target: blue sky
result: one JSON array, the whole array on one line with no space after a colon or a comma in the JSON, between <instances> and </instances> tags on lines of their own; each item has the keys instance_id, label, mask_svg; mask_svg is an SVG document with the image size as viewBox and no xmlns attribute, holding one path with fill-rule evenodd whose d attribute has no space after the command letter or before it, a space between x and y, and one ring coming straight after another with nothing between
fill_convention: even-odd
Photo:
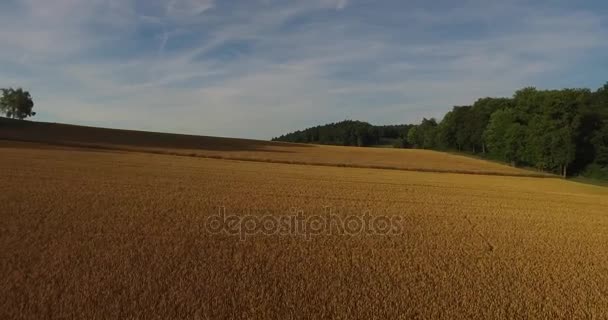
<instances>
[{"instance_id":1,"label":"blue sky","mask_svg":"<svg viewBox=\"0 0 608 320\"><path fill-rule=\"evenodd\" d=\"M469 104L483 96L510 96L516 89L526 86L545 88L578 87L598 88L608 80L608 4L604 1L413 1L323 0L289 1L260 0L1 0L0 8L0 87L21 86L30 90L36 101L37 120L111 127L210 135L267 139L292 130L345 119L365 120L377 124L413 123L427 117L440 117L454 105Z\"/></svg>"}]
</instances>

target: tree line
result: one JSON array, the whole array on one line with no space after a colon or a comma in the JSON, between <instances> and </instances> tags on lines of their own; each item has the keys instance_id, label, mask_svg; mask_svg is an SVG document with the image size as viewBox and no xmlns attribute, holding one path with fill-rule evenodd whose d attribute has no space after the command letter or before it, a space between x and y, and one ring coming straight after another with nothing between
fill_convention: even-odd
<instances>
[{"instance_id":1,"label":"tree line","mask_svg":"<svg viewBox=\"0 0 608 320\"><path fill-rule=\"evenodd\" d=\"M483 98L468 106L454 106L439 123L434 119L424 119L409 132L407 139L412 146L418 148L446 150L455 150L484 156L509 163L515 166L526 166L565 176L579 174L608 179L608 83L594 92L588 89L539 90L532 87L524 88L515 92L511 98Z\"/></svg>"},{"instance_id":2,"label":"tree line","mask_svg":"<svg viewBox=\"0 0 608 320\"><path fill-rule=\"evenodd\" d=\"M511 98L481 98L471 105L454 107L438 122L435 118L425 119L415 125L394 125L376 126L366 122L349 120L314 127L280 136L271 140L290 142L328 144L350 146L369 146L383 144L389 141L396 147L417 148L465 152L509 163L514 166L526 166L566 176L579 174L596 178L608 179L608 83L595 91L588 89L539 90L533 87L517 90ZM33 110L34 103L29 92L22 89L0 89L0 112L10 118L23 119L37 114Z\"/></svg>"},{"instance_id":3,"label":"tree line","mask_svg":"<svg viewBox=\"0 0 608 320\"><path fill-rule=\"evenodd\" d=\"M439 121L433 118L424 119L417 125L374 126L366 122L348 120L298 131L273 139L279 141L357 146L367 146L377 144L384 139L393 139L395 147L417 148L463 152L505 162L515 166L533 167L539 170L567 176L574 175L583 175L595 178L608 179L608 83L595 91L584 89L541 90L529 87L516 91L510 98L481 98L471 105L455 106Z\"/></svg>"},{"instance_id":4,"label":"tree line","mask_svg":"<svg viewBox=\"0 0 608 320\"><path fill-rule=\"evenodd\" d=\"M387 140L393 141L404 141L408 131L414 125L393 125L375 126L366 122L349 120L345 120L340 122L327 124L296 131L271 139L277 141L301 143L311 143L350 146L368 146L377 145ZM398 146L403 147L402 142Z\"/></svg>"}]
</instances>

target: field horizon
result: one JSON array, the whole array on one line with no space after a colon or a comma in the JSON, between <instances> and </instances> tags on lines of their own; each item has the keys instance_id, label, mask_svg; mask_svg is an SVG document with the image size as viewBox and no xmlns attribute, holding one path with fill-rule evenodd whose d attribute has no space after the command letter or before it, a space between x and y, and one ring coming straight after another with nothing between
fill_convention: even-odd
<instances>
[{"instance_id":1,"label":"field horizon","mask_svg":"<svg viewBox=\"0 0 608 320\"><path fill-rule=\"evenodd\" d=\"M459 154L430 150L410 149L373 148L294 143L238 138L219 137L106 128L58 123L40 122L0 118L0 140L37 143L68 147L139 152L192 157L290 164L395 170L430 172L435 172L547 178L560 178L548 173L513 167L492 161Z\"/></svg>"},{"instance_id":2,"label":"field horizon","mask_svg":"<svg viewBox=\"0 0 608 320\"><path fill-rule=\"evenodd\" d=\"M608 86L607 77L608 1L395 1L337 0L0 0L1 41L0 74L0 320L211 319L388 319L393 320L564 319L608 320Z\"/></svg>"},{"instance_id":3,"label":"field horizon","mask_svg":"<svg viewBox=\"0 0 608 320\"><path fill-rule=\"evenodd\" d=\"M15 319L106 318L110 317L162 319L309 318L473 319L478 318L603 318L608 310L608 258L605 246L608 236L608 189L561 180L519 176L475 175L244 161L62 146L0 140L0 186L5 192L0 193L0 271L4 276L0 283L0 318ZM303 229L272 229L287 218L303 219ZM343 229L352 222L372 221L373 229ZM328 217L335 223L319 232L317 226Z\"/></svg>"},{"instance_id":4,"label":"field horizon","mask_svg":"<svg viewBox=\"0 0 608 320\"><path fill-rule=\"evenodd\" d=\"M329 146L149 132L10 120L0 122L0 187L8 192L1 193L0 272L7 275L0 284L0 295L8 297L0 306L0 318L104 318L111 314L127 318L259 318L346 317L428 319L515 318L601 318L608 309L608 268L605 244L608 239L608 188L574 182L470 157L436 151Z\"/></svg>"}]
</instances>

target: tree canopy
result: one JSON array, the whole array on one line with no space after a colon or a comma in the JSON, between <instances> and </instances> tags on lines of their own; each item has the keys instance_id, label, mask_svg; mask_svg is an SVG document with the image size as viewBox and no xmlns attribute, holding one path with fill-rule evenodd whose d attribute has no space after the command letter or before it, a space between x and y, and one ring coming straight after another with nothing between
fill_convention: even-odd
<instances>
[{"instance_id":1,"label":"tree canopy","mask_svg":"<svg viewBox=\"0 0 608 320\"><path fill-rule=\"evenodd\" d=\"M440 121L424 118L418 125L374 126L365 122L349 120L294 132L274 139L279 141L364 146L372 145L384 138L398 139L397 147L406 147L457 151L475 154L519 166L531 167L565 176L581 174L608 179L608 83L595 91L584 89L540 90L533 87L527 87L516 91L510 98L480 98L471 105L453 107Z\"/></svg>"},{"instance_id":2,"label":"tree canopy","mask_svg":"<svg viewBox=\"0 0 608 320\"><path fill-rule=\"evenodd\" d=\"M592 166L596 173L600 171L608 176L608 84L594 92L587 89L541 90L531 87L524 88L515 92L512 98L483 98L478 100L471 106L457 106L447 113L437 127L436 142L426 141L423 145L419 132L429 130L428 120L424 120L409 131L415 133L408 136L410 146L422 148L431 148L476 153L513 164L534 167L540 170L557 173L564 176L582 173Z\"/></svg>"},{"instance_id":3,"label":"tree canopy","mask_svg":"<svg viewBox=\"0 0 608 320\"><path fill-rule=\"evenodd\" d=\"M22 120L28 117L35 116L36 113L33 110L34 103L32 98L29 92L19 88L17 89L9 88L7 89L0 89L2 95L0 98L0 113L4 114L10 118Z\"/></svg>"},{"instance_id":4,"label":"tree canopy","mask_svg":"<svg viewBox=\"0 0 608 320\"><path fill-rule=\"evenodd\" d=\"M427 149L450 150L474 154L509 163L515 166L525 166L566 176L580 174L608 179L608 83L595 91L587 89L540 90L533 87L519 89L510 98L481 98L471 105L455 106L439 122L433 118L427 119L416 125L374 126L366 122L347 120L294 132L272 139L276 141L329 144L352 146L367 146L377 144L383 139L396 139L394 146Z\"/></svg>"},{"instance_id":5,"label":"tree canopy","mask_svg":"<svg viewBox=\"0 0 608 320\"><path fill-rule=\"evenodd\" d=\"M311 143L350 146L367 146L379 144L381 139L405 139L410 126L406 125L380 126L374 126L366 122L350 120L346 120L340 122L323 125L297 131L272 139L274 141L278 141L302 143Z\"/></svg>"}]
</instances>

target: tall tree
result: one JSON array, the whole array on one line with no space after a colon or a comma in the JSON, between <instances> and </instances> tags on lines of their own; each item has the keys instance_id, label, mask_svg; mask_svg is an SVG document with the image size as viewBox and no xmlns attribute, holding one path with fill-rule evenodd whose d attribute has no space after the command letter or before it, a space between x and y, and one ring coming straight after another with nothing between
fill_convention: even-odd
<instances>
[{"instance_id":1,"label":"tall tree","mask_svg":"<svg viewBox=\"0 0 608 320\"><path fill-rule=\"evenodd\" d=\"M513 100L508 98L495 98L485 97L477 100L473 105L471 111L472 114L470 118L471 134L470 139L474 149L474 151L481 149L482 153L486 154L486 143L484 139L484 133L489 123L491 115L496 111L511 108L514 106Z\"/></svg>"},{"instance_id":2,"label":"tall tree","mask_svg":"<svg viewBox=\"0 0 608 320\"><path fill-rule=\"evenodd\" d=\"M394 145L428 149L456 149L461 151L474 153L487 151L490 157L518 165L532 166L541 170L560 174L564 176L584 173L592 176L608 178L608 83L594 92L588 89L537 90L533 87L524 88L515 92L512 98L480 98L471 106L454 106L443 118L439 125L434 119L423 119L420 124L407 126L385 126L377 127L356 122L347 122L318 127L318 140L327 139L350 145L365 145L374 143L383 137L400 138ZM299 138L303 133L299 131L289 135L290 139ZM315 133L310 133L303 140L308 141L316 139Z\"/></svg>"},{"instance_id":3,"label":"tall tree","mask_svg":"<svg viewBox=\"0 0 608 320\"><path fill-rule=\"evenodd\" d=\"M595 150L596 156L594 160L595 163L603 167L608 168L608 122L603 125L601 129L596 132L592 140Z\"/></svg>"},{"instance_id":4,"label":"tall tree","mask_svg":"<svg viewBox=\"0 0 608 320\"><path fill-rule=\"evenodd\" d=\"M32 111L34 104L31 96L29 92L19 88L17 89L10 88L6 89L1 89L2 97L0 97L0 112L4 113L7 117L21 120L35 115L36 113Z\"/></svg>"},{"instance_id":5,"label":"tall tree","mask_svg":"<svg viewBox=\"0 0 608 320\"><path fill-rule=\"evenodd\" d=\"M498 110L491 115L489 123L483 135L483 138L487 145L490 155L495 158L504 161L513 162L518 160L512 156L519 153L513 151L506 139L507 133L512 126L516 124L515 110L511 109L506 109L504 110Z\"/></svg>"},{"instance_id":6,"label":"tall tree","mask_svg":"<svg viewBox=\"0 0 608 320\"><path fill-rule=\"evenodd\" d=\"M413 126L408 132L407 139L407 144L410 145L415 148L421 148L421 142L420 135L418 130L418 126Z\"/></svg>"},{"instance_id":7,"label":"tall tree","mask_svg":"<svg viewBox=\"0 0 608 320\"><path fill-rule=\"evenodd\" d=\"M470 126L471 120L471 106L454 106L452 110L445 115L437 131L437 144L446 149L455 149L459 151L466 149L471 149L471 132L472 127Z\"/></svg>"},{"instance_id":8,"label":"tall tree","mask_svg":"<svg viewBox=\"0 0 608 320\"><path fill-rule=\"evenodd\" d=\"M426 149L431 149L437 147L438 125L434 118L428 119L424 118L421 123L417 128L416 133L416 140L417 138L416 144L420 147Z\"/></svg>"},{"instance_id":9,"label":"tall tree","mask_svg":"<svg viewBox=\"0 0 608 320\"><path fill-rule=\"evenodd\" d=\"M509 125L506 130L505 135L505 142L504 140L505 147L503 151L504 152L503 156L506 161L511 163L514 166L521 162L524 157L525 150L526 146L525 142L527 133L525 127L516 122Z\"/></svg>"}]
</instances>

